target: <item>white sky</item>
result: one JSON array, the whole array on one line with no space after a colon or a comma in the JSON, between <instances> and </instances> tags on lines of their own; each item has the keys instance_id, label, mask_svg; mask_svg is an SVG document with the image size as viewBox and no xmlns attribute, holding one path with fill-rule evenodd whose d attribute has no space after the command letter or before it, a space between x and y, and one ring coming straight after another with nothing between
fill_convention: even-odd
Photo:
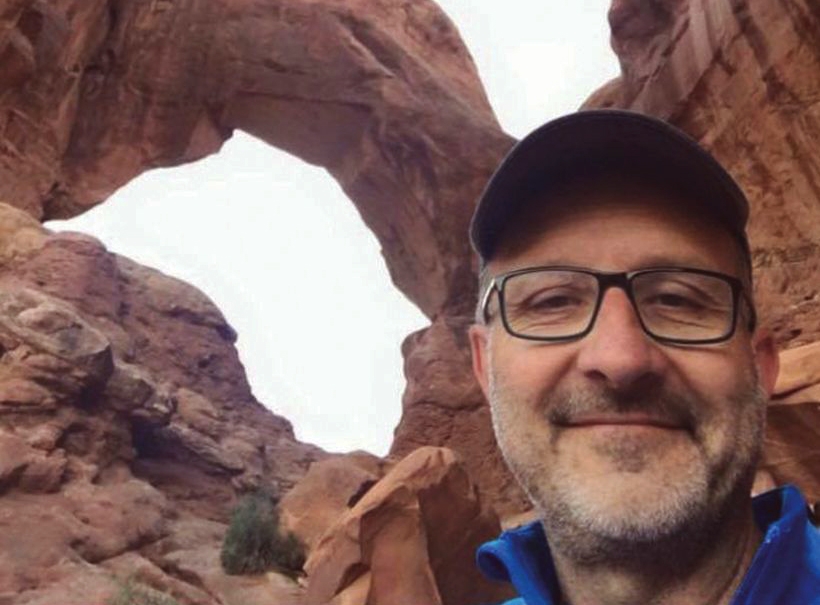
<instances>
[{"instance_id":1,"label":"white sky","mask_svg":"<svg viewBox=\"0 0 820 605\"><path fill-rule=\"evenodd\" d=\"M292 422L298 438L332 451L365 449L379 455L386 454L400 416L404 381L399 346L406 335L427 325L427 320L391 283L376 240L360 220L357 210L327 173L237 131L218 154L190 165L147 172L116 193L105 203L72 220L47 223L50 229L82 231L101 239L110 250L194 284L213 299L239 334L238 349L255 396L263 403ZM591 92L618 74L617 61L609 46L606 13L611 0L438 0L457 25L476 62L492 104L505 131L519 137L549 119L576 109Z\"/></svg>"}]
</instances>

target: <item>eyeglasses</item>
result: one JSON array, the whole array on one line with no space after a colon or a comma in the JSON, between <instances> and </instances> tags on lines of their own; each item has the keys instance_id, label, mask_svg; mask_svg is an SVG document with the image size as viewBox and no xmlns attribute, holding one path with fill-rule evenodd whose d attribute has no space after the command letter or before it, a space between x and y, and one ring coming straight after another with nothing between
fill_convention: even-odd
<instances>
[{"instance_id":1,"label":"eyeglasses","mask_svg":"<svg viewBox=\"0 0 820 605\"><path fill-rule=\"evenodd\" d=\"M741 296L749 309L749 329L753 331L756 320L753 306L739 279L722 273L690 268L654 268L629 272L609 273L571 267L549 266L520 269L496 276L484 295L481 308L485 321L489 321L488 307L493 290L498 293L500 314L506 331L517 338L551 342L574 340L587 335L592 329L606 291L613 286L624 290L632 304L644 332L657 341L676 344L709 344L723 342L734 335Z\"/></svg>"}]
</instances>

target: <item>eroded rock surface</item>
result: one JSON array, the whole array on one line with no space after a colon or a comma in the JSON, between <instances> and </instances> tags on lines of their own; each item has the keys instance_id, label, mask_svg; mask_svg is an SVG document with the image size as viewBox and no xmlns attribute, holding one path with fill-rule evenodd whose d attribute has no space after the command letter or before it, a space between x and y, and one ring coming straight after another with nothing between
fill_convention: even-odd
<instances>
[{"instance_id":1,"label":"eroded rock surface","mask_svg":"<svg viewBox=\"0 0 820 605\"><path fill-rule=\"evenodd\" d=\"M414 356L435 359L435 373L461 377L451 388L444 384L425 397L404 396L404 417L393 452L399 458L419 444L445 445L463 453L466 464L483 489L503 506L516 508L522 500L497 455L485 404L472 383L463 335L452 332L471 321L475 296L474 264L465 234L475 199L512 138L502 132L491 110L472 61L451 22L431 0L372 0L303 2L299 0L214 0L177 2L125 0L6 0L0 15L0 73L9 75L0 79L0 197L39 219L73 216L98 203L144 170L192 161L216 151L237 127L328 170L345 190L379 241L393 282L430 317L449 327L407 341L406 353L423 340L424 350ZM428 380L429 370L421 376L408 375L411 386ZM168 338L175 338L175 326L168 324ZM213 384L193 391L207 393ZM459 351L451 356L454 337Z\"/></svg>"},{"instance_id":2,"label":"eroded rock surface","mask_svg":"<svg viewBox=\"0 0 820 605\"><path fill-rule=\"evenodd\" d=\"M237 127L315 164L324 165L341 184L381 242L394 282L430 316L458 299L469 306L472 292L469 247L463 235L476 193L511 140L498 127L469 56L452 23L431 0L370 0L305 2L298 0L214 0L181 2L128 0L5 0L0 18L0 197L41 219L73 216L94 205L146 169L192 161L215 152Z\"/></svg>"},{"instance_id":3,"label":"eroded rock surface","mask_svg":"<svg viewBox=\"0 0 820 605\"><path fill-rule=\"evenodd\" d=\"M365 452L354 452L346 455L333 456L313 464L303 479L285 495L280 504L280 519L284 526L295 533L309 549L314 549L324 534L382 478L390 467L390 463Z\"/></svg>"},{"instance_id":4,"label":"eroded rock surface","mask_svg":"<svg viewBox=\"0 0 820 605\"><path fill-rule=\"evenodd\" d=\"M0 564L0 601L19 603L102 603L117 590L116 581L132 577L178 598L181 603L226 603L231 595L256 595L257 603L288 594L287 604L296 605L303 591L293 582L277 575L255 580L255 585L223 575L218 554L230 510L241 493L262 485L284 492L303 476L311 462L326 456L320 449L296 441L289 423L261 406L251 394L233 344L236 337L219 312L205 296L188 285L110 253L95 239L77 234L50 235L15 208L0 205L0 214L19 227L0 270Z\"/></svg>"},{"instance_id":5,"label":"eroded rock surface","mask_svg":"<svg viewBox=\"0 0 820 605\"><path fill-rule=\"evenodd\" d=\"M418 603L433 605L469 605L480 602L496 602L510 596L507 586L489 582L480 575L474 563L474 553L479 544L496 536L500 530L498 519L482 502L465 469L453 452L444 448L422 447L401 461L326 532L315 548L306 565L308 584L307 601L314 604L351 605L355 604L386 605Z\"/></svg>"},{"instance_id":6,"label":"eroded rock surface","mask_svg":"<svg viewBox=\"0 0 820 605\"><path fill-rule=\"evenodd\" d=\"M770 476L773 484L793 483L800 486L810 503L820 502L820 342L785 350L780 356L780 373L769 410L765 454L761 469Z\"/></svg>"},{"instance_id":7,"label":"eroded rock surface","mask_svg":"<svg viewBox=\"0 0 820 605\"><path fill-rule=\"evenodd\" d=\"M772 328L783 346L789 347L820 340L820 200L820 109L815 101L820 90L820 11L813 0L774 1L730 0L667 0L649 3L638 0L615 0L609 13L613 44L621 63L623 75L591 96L585 106L607 106L633 109L668 119L696 138L718 158L741 183L751 202L750 236L753 252L757 295L762 316Z\"/></svg>"}]
</instances>

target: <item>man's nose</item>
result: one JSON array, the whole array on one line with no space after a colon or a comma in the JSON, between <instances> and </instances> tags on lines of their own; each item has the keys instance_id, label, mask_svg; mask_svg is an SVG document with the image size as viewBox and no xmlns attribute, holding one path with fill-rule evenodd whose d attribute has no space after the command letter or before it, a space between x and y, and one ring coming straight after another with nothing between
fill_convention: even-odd
<instances>
[{"instance_id":1,"label":"man's nose","mask_svg":"<svg viewBox=\"0 0 820 605\"><path fill-rule=\"evenodd\" d=\"M604 295L593 329L581 342L581 348L577 360L579 369L589 378L616 390L628 389L643 381L659 379L665 365L665 358L658 346L642 329L636 310L623 290L618 288L610 288Z\"/></svg>"}]
</instances>

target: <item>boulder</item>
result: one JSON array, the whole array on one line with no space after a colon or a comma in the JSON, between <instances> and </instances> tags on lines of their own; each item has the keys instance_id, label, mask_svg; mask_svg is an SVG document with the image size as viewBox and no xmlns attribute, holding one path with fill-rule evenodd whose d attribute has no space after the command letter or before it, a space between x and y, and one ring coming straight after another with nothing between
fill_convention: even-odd
<instances>
[{"instance_id":1,"label":"boulder","mask_svg":"<svg viewBox=\"0 0 820 605\"><path fill-rule=\"evenodd\" d=\"M307 600L311 603L367 603L371 605L408 605L420 603L432 605L464 605L502 600L509 595L508 587L491 583L480 575L474 563L474 553L479 544L496 536L500 529L497 517L483 504L463 465L452 451L445 448L424 447L418 449L398 463L377 483L325 534L313 551L306 565L308 576Z\"/></svg>"},{"instance_id":2,"label":"boulder","mask_svg":"<svg viewBox=\"0 0 820 605\"><path fill-rule=\"evenodd\" d=\"M347 455L335 456L313 463L305 476L282 499L279 506L281 522L286 529L294 532L307 547L312 550L324 535L385 474L387 463L381 459L365 452L355 452Z\"/></svg>"}]
</instances>

